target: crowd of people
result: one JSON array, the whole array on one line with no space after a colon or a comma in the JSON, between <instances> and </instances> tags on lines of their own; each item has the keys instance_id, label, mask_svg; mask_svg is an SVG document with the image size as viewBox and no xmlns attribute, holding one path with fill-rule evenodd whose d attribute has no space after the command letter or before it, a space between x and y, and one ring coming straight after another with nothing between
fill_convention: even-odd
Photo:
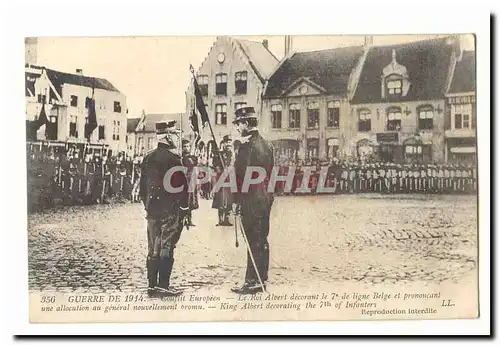
<instances>
[{"instance_id":1,"label":"crowd of people","mask_svg":"<svg viewBox=\"0 0 500 345\"><path fill-rule=\"evenodd\" d=\"M335 159L330 162L314 160L293 160L280 158L275 161L281 177L287 175L291 167L296 171L291 186L287 186L282 182L277 182L275 191L277 195L293 195L314 194L318 192L318 186L326 188L327 193L341 194L360 193L463 193L473 194L477 192L477 170L474 164L399 164L387 162L377 162L363 163L352 161L345 162ZM51 207L57 204L67 205L104 203L129 201L139 202L140 157L131 158L122 153L116 156L99 153L90 154L72 149L58 154L51 150L28 150L28 201L30 210L38 210ZM211 191L215 181L209 181L198 188L200 198L213 199L215 194ZM213 159L198 155L197 166L211 167ZM309 184L303 182L304 174L310 174ZM321 170L329 172L322 180L320 174Z\"/></svg>"}]
</instances>

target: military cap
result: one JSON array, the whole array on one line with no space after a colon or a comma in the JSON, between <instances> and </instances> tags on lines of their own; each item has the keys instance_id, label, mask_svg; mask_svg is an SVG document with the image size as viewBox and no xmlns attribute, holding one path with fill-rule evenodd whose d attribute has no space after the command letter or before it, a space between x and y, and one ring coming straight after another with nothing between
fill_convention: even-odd
<instances>
[{"instance_id":1,"label":"military cap","mask_svg":"<svg viewBox=\"0 0 500 345\"><path fill-rule=\"evenodd\" d=\"M166 122L159 122L155 124L157 134L163 134L174 133L178 132L176 128L175 127L176 121L174 120Z\"/></svg>"},{"instance_id":2,"label":"military cap","mask_svg":"<svg viewBox=\"0 0 500 345\"><path fill-rule=\"evenodd\" d=\"M237 109L234 114L234 118L233 123L234 124L240 121L248 119L253 119L251 118L257 119L257 117L255 111L253 107L244 107Z\"/></svg>"},{"instance_id":3,"label":"military cap","mask_svg":"<svg viewBox=\"0 0 500 345\"><path fill-rule=\"evenodd\" d=\"M230 134L226 134L228 135L224 135L222 139L222 141L223 143L232 141L232 139Z\"/></svg>"},{"instance_id":4,"label":"military cap","mask_svg":"<svg viewBox=\"0 0 500 345\"><path fill-rule=\"evenodd\" d=\"M191 142L187 139L182 139L182 145L187 144L189 144Z\"/></svg>"}]
</instances>

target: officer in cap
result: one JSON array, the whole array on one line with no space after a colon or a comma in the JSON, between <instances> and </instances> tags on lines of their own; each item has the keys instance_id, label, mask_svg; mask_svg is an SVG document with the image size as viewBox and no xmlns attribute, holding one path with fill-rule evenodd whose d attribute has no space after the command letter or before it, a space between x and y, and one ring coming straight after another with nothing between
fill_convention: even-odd
<instances>
[{"instance_id":1,"label":"officer in cap","mask_svg":"<svg viewBox=\"0 0 500 345\"><path fill-rule=\"evenodd\" d=\"M229 216L232 208L232 196L230 187L221 187L219 190L215 191L214 198L212 204L212 209L218 209L218 222L215 226L232 226L229 220ZM224 170L229 168L233 160L232 151L231 152L232 141L230 135L225 135L220 144L220 151L215 154L213 162L214 168L216 172L216 179L223 175Z\"/></svg>"},{"instance_id":2,"label":"officer in cap","mask_svg":"<svg viewBox=\"0 0 500 345\"><path fill-rule=\"evenodd\" d=\"M185 173L177 170L168 180L167 172L174 168L182 167L182 162L176 145L179 134L175 127L175 121L156 123L156 130L158 142L157 148L145 156L141 166L140 189L140 196L146 211L148 242L147 268L148 288L148 294L152 295L156 293L160 295L169 296L180 294L181 292L170 287L170 278L174 262L174 249L179 240L183 227L184 218L189 210L188 203L188 184ZM179 193L173 190L181 187Z\"/></svg>"},{"instance_id":3,"label":"officer in cap","mask_svg":"<svg viewBox=\"0 0 500 345\"><path fill-rule=\"evenodd\" d=\"M236 211L241 214L243 230L247 238L251 253L247 251L247 265L244 285L231 290L239 294L250 294L262 291L259 279L264 283L268 280L269 256L269 244L267 239L270 225L270 214L275 195L268 191L269 178L274 166L274 156L272 144L261 136L257 128L258 121L253 107L243 107L235 111L234 123L242 137L238 155L234 165L238 187L238 192L236 196ZM266 175L262 183L250 185L248 190L242 190L242 186L248 167L261 167L266 171ZM258 273L254 268L250 255L253 255Z\"/></svg>"}]
</instances>

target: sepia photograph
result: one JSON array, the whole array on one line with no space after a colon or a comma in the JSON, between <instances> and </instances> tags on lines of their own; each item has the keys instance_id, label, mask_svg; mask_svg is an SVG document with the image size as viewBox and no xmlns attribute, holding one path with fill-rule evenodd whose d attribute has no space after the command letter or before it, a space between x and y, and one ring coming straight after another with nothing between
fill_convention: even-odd
<instances>
[{"instance_id":1,"label":"sepia photograph","mask_svg":"<svg viewBox=\"0 0 500 345\"><path fill-rule=\"evenodd\" d=\"M25 37L25 83L28 238L28 274L30 321L36 323L70 322L351 320L476 318L479 314L478 289L478 178L475 34L434 34L430 35L351 35L84 37Z\"/></svg>"}]
</instances>

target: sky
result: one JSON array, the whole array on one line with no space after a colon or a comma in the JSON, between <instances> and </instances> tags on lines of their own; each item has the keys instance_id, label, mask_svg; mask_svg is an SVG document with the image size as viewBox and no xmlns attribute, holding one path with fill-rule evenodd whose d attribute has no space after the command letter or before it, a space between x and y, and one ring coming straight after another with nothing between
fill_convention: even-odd
<instances>
[{"instance_id":1,"label":"sky","mask_svg":"<svg viewBox=\"0 0 500 345\"><path fill-rule=\"evenodd\" d=\"M129 110L128 117L139 117L143 109L148 113L177 113L185 111L185 93L190 81L189 65L193 64L196 69L202 63L216 39L216 36L163 36L159 37L63 37L52 38L44 37L38 39L37 64L57 70L74 73L76 69L82 69L84 75L104 78L108 80L127 97L127 106ZM297 51L309 51L364 44L364 36L293 36L292 50ZM386 45L438 37L440 35L393 35L391 36L374 36L373 45ZM284 56L284 36L237 36L235 37L257 41L268 40L270 49L279 60ZM470 35L465 35L460 37L463 50L474 50L474 38Z\"/></svg>"}]
</instances>

